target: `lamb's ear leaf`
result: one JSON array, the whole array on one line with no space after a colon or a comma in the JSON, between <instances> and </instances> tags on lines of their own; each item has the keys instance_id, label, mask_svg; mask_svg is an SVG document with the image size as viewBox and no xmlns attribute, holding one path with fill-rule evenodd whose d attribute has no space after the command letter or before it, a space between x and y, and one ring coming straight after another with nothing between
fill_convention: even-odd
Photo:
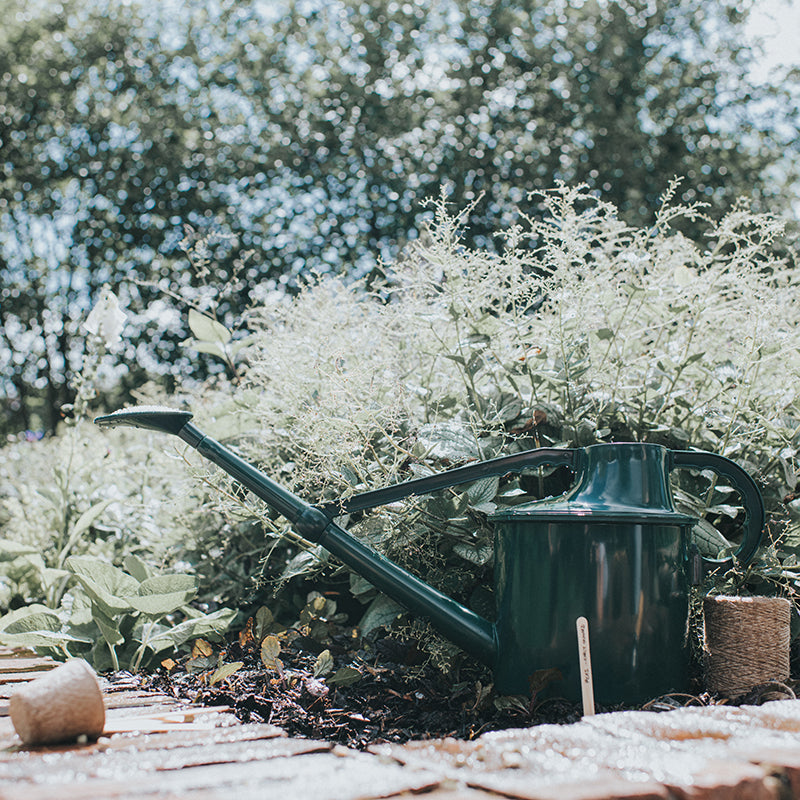
<instances>
[{"instance_id":1,"label":"lamb's ear leaf","mask_svg":"<svg viewBox=\"0 0 800 800\"><path fill-rule=\"evenodd\" d=\"M43 605L33 603L33 605L14 610L0 618L0 642L11 647L46 648L59 648L69 642L87 642L91 640L62 631L62 622L55 612Z\"/></svg>"},{"instance_id":2,"label":"lamb's ear leaf","mask_svg":"<svg viewBox=\"0 0 800 800\"><path fill-rule=\"evenodd\" d=\"M135 611L127 596L138 595L139 581L119 568L91 556L70 556L65 565L74 575L93 602L106 616L113 617Z\"/></svg>"},{"instance_id":3,"label":"lamb's ear leaf","mask_svg":"<svg viewBox=\"0 0 800 800\"><path fill-rule=\"evenodd\" d=\"M225 326L212 318L193 309L190 308L188 318L189 326L193 334L202 342L214 342L223 345L230 341L232 334Z\"/></svg>"},{"instance_id":4,"label":"lamb's ear leaf","mask_svg":"<svg viewBox=\"0 0 800 800\"><path fill-rule=\"evenodd\" d=\"M124 566L127 572L139 581L142 582L153 576L153 572L148 564L136 554L128 554L123 561Z\"/></svg>"},{"instance_id":5,"label":"lamb's ear leaf","mask_svg":"<svg viewBox=\"0 0 800 800\"><path fill-rule=\"evenodd\" d=\"M165 616L183 607L193 599L197 592L197 582L192 576L184 574L155 576L147 579L139 585L137 594L126 596L125 600L138 611L150 617L156 618Z\"/></svg>"},{"instance_id":6,"label":"lamb's ear leaf","mask_svg":"<svg viewBox=\"0 0 800 800\"><path fill-rule=\"evenodd\" d=\"M152 638L148 640L147 645L154 653L173 647L177 647L192 639L210 636L221 636L227 631L237 614L237 610L224 608L210 614L188 619L177 625L160 631Z\"/></svg>"}]
</instances>

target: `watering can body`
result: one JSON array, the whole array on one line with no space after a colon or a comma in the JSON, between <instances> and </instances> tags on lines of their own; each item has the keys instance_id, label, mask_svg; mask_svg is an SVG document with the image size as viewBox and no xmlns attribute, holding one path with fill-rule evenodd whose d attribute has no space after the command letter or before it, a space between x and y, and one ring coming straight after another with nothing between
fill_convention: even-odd
<instances>
[{"instance_id":1,"label":"watering can body","mask_svg":"<svg viewBox=\"0 0 800 800\"><path fill-rule=\"evenodd\" d=\"M671 691L687 690L690 659L687 638L689 584L696 557L691 546L691 530L697 520L674 511L667 484L671 453L661 446L644 444L594 445L578 452L576 484L566 495L495 514L495 577L499 650L495 673L496 685L512 695L532 692L579 700L581 679L576 651L575 621L583 616L588 622L594 690L598 702L636 704Z\"/></svg>"},{"instance_id":2,"label":"watering can body","mask_svg":"<svg viewBox=\"0 0 800 800\"><path fill-rule=\"evenodd\" d=\"M675 511L669 485L669 472L677 468L709 470L725 478L739 492L745 512L744 537L734 557L745 563L756 553L764 522L763 502L753 479L732 461L710 453L669 450L659 445L638 443L600 444L574 450L547 448L507 456L368 492L331 504L312 506L284 489L240 457L193 426L188 412L140 408L119 411L96 420L103 426L126 424L175 434L219 466L288 519L299 534L323 547L409 610L429 618L444 635L493 669L497 691L502 694L543 693L577 701L582 696L575 620L582 617L588 621L594 687L597 701L607 704L636 704L669 692L687 690L690 659L687 642L689 582L699 582L700 558L691 544L691 530L698 520ZM337 516L493 476L546 465L567 466L576 474L572 488L562 496L523 505L494 514L496 619L490 622L360 543L337 524ZM711 561L712 567L733 562Z\"/></svg>"},{"instance_id":3,"label":"watering can body","mask_svg":"<svg viewBox=\"0 0 800 800\"><path fill-rule=\"evenodd\" d=\"M496 538L497 561L496 590L498 601L496 625L499 650L494 670L496 686L501 693L564 697L575 702L581 698L581 679L576 642L576 620L583 617L588 623L594 696L600 704L640 704L671 691L688 692L690 656L687 639L689 546L691 526L660 524L647 526L615 523L553 523L538 527L533 535L529 523L519 522L505 525Z\"/></svg>"}]
</instances>

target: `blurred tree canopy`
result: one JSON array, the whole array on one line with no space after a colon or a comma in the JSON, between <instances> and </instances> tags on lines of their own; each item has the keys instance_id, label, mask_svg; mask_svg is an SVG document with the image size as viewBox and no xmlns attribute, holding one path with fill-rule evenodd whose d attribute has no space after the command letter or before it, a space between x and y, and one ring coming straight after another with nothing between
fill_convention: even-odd
<instances>
[{"instance_id":1,"label":"blurred tree canopy","mask_svg":"<svg viewBox=\"0 0 800 800\"><path fill-rule=\"evenodd\" d=\"M685 176L683 200L707 200L722 211L743 194L759 209L788 214L796 175L799 76L791 75L762 86L747 78L752 54L743 32L748 7L737 0L583 0L369 0L197 0L112 3L108 0L0 0L0 373L1 431L54 427L82 353L80 322L104 283L120 292L132 315L115 385L123 394L149 375L177 375L190 363L178 344L186 335L181 306L162 293L168 287L203 309L216 302L204 284L229 281L231 305L218 307L222 318L310 269L366 274L416 233L426 212L422 202L446 184L459 205L483 195L470 224L474 241L492 247L491 232L504 224L532 190L549 188L556 180L587 183L639 224L651 217L672 176ZM205 278L186 268L186 224L200 235L218 235ZM253 253L244 263L236 259L243 249Z\"/></svg>"}]
</instances>

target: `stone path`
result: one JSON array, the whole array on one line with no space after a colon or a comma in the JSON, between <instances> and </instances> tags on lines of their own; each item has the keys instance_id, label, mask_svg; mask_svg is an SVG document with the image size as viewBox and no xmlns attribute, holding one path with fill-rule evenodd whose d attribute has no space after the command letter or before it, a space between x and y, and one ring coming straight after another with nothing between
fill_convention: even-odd
<instances>
[{"instance_id":1,"label":"stone path","mask_svg":"<svg viewBox=\"0 0 800 800\"><path fill-rule=\"evenodd\" d=\"M367 754L319 741L287 737L280 729L264 724L240 724L227 710L190 707L164 695L148 694L123 685L103 686L107 714L105 734L95 743L34 748L22 747L8 715L8 699L16 686L55 665L50 660L0 649L0 800L108 800L140 798L147 800L242 800L272 798L283 800L363 800L420 795L421 800L496 800L502 797L537 800L784 800L800 797L800 700L775 701L756 707L687 708L668 712L626 712L598 715L568 726L549 725L490 733L470 742L449 739L376 746Z\"/></svg>"}]
</instances>

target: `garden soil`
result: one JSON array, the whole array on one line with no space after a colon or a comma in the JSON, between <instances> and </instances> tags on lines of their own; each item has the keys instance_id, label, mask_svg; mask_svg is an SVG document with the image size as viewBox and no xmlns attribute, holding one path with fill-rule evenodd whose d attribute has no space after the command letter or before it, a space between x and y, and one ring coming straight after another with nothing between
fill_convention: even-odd
<instances>
[{"instance_id":1,"label":"garden soil","mask_svg":"<svg viewBox=\"0 0 800 800\"><path fill-rule=\"evenodd\" d=\"M372 648L355 651L334 640L321 652L315 642L299 636L281 647L279 665L266 665L257 641L237 642L205 656L200 652L177 663L170 662L140 679L142 688L160 691L198 704L228 706L242 722L266 722L279 726L290 735L326 740L361 749L373 744L450 736L470 740L489 730L528 726L546 722L571 723L581 719L580 706L558 699L539 701L534 697L498 697L481 669L462 668L457 682L427 662L415 646L389 637L377 640ZM234 673L218 681L213 678L218 669L222 675L239 664Z\"/></svg>"},{"instance_id":2,"label":"garden soil","mask_svg":"<svg viewBox=\"0 0 800 800\"><path fill-rule=\"evenodd\" d=\"M290 735L329 741L361 749L380 743L450 737L470 740L488 731L549 723L566 724L578 721L582 715L581 705L546 695L546 686L528 696L499 696L494 690L490 671L465 657L458 657L447 672L433 664L430 655L425 655L414 638L402 638L381 628L364 638L337 609L335 602L314 591L294 625L278 625L269 610L262 607L233 641L222 645L196 640L191 654L177 660L165 659L155 671L137 676L119 674L121 679L138 681L143 689L154 690L200 705L229 707L242 722L270 723L279 726ZM660 711L683 706L731 703L728 699L701 694L670 694L649 701L638 708ZM790 686L767 684L736 700L736 704L756 704L768 700L794 697L792 680ZM630 706L597 706L597 712L629 710ZM794 659L792 675L796 677L798 658Z\"/></svg>"}]
</instances>

